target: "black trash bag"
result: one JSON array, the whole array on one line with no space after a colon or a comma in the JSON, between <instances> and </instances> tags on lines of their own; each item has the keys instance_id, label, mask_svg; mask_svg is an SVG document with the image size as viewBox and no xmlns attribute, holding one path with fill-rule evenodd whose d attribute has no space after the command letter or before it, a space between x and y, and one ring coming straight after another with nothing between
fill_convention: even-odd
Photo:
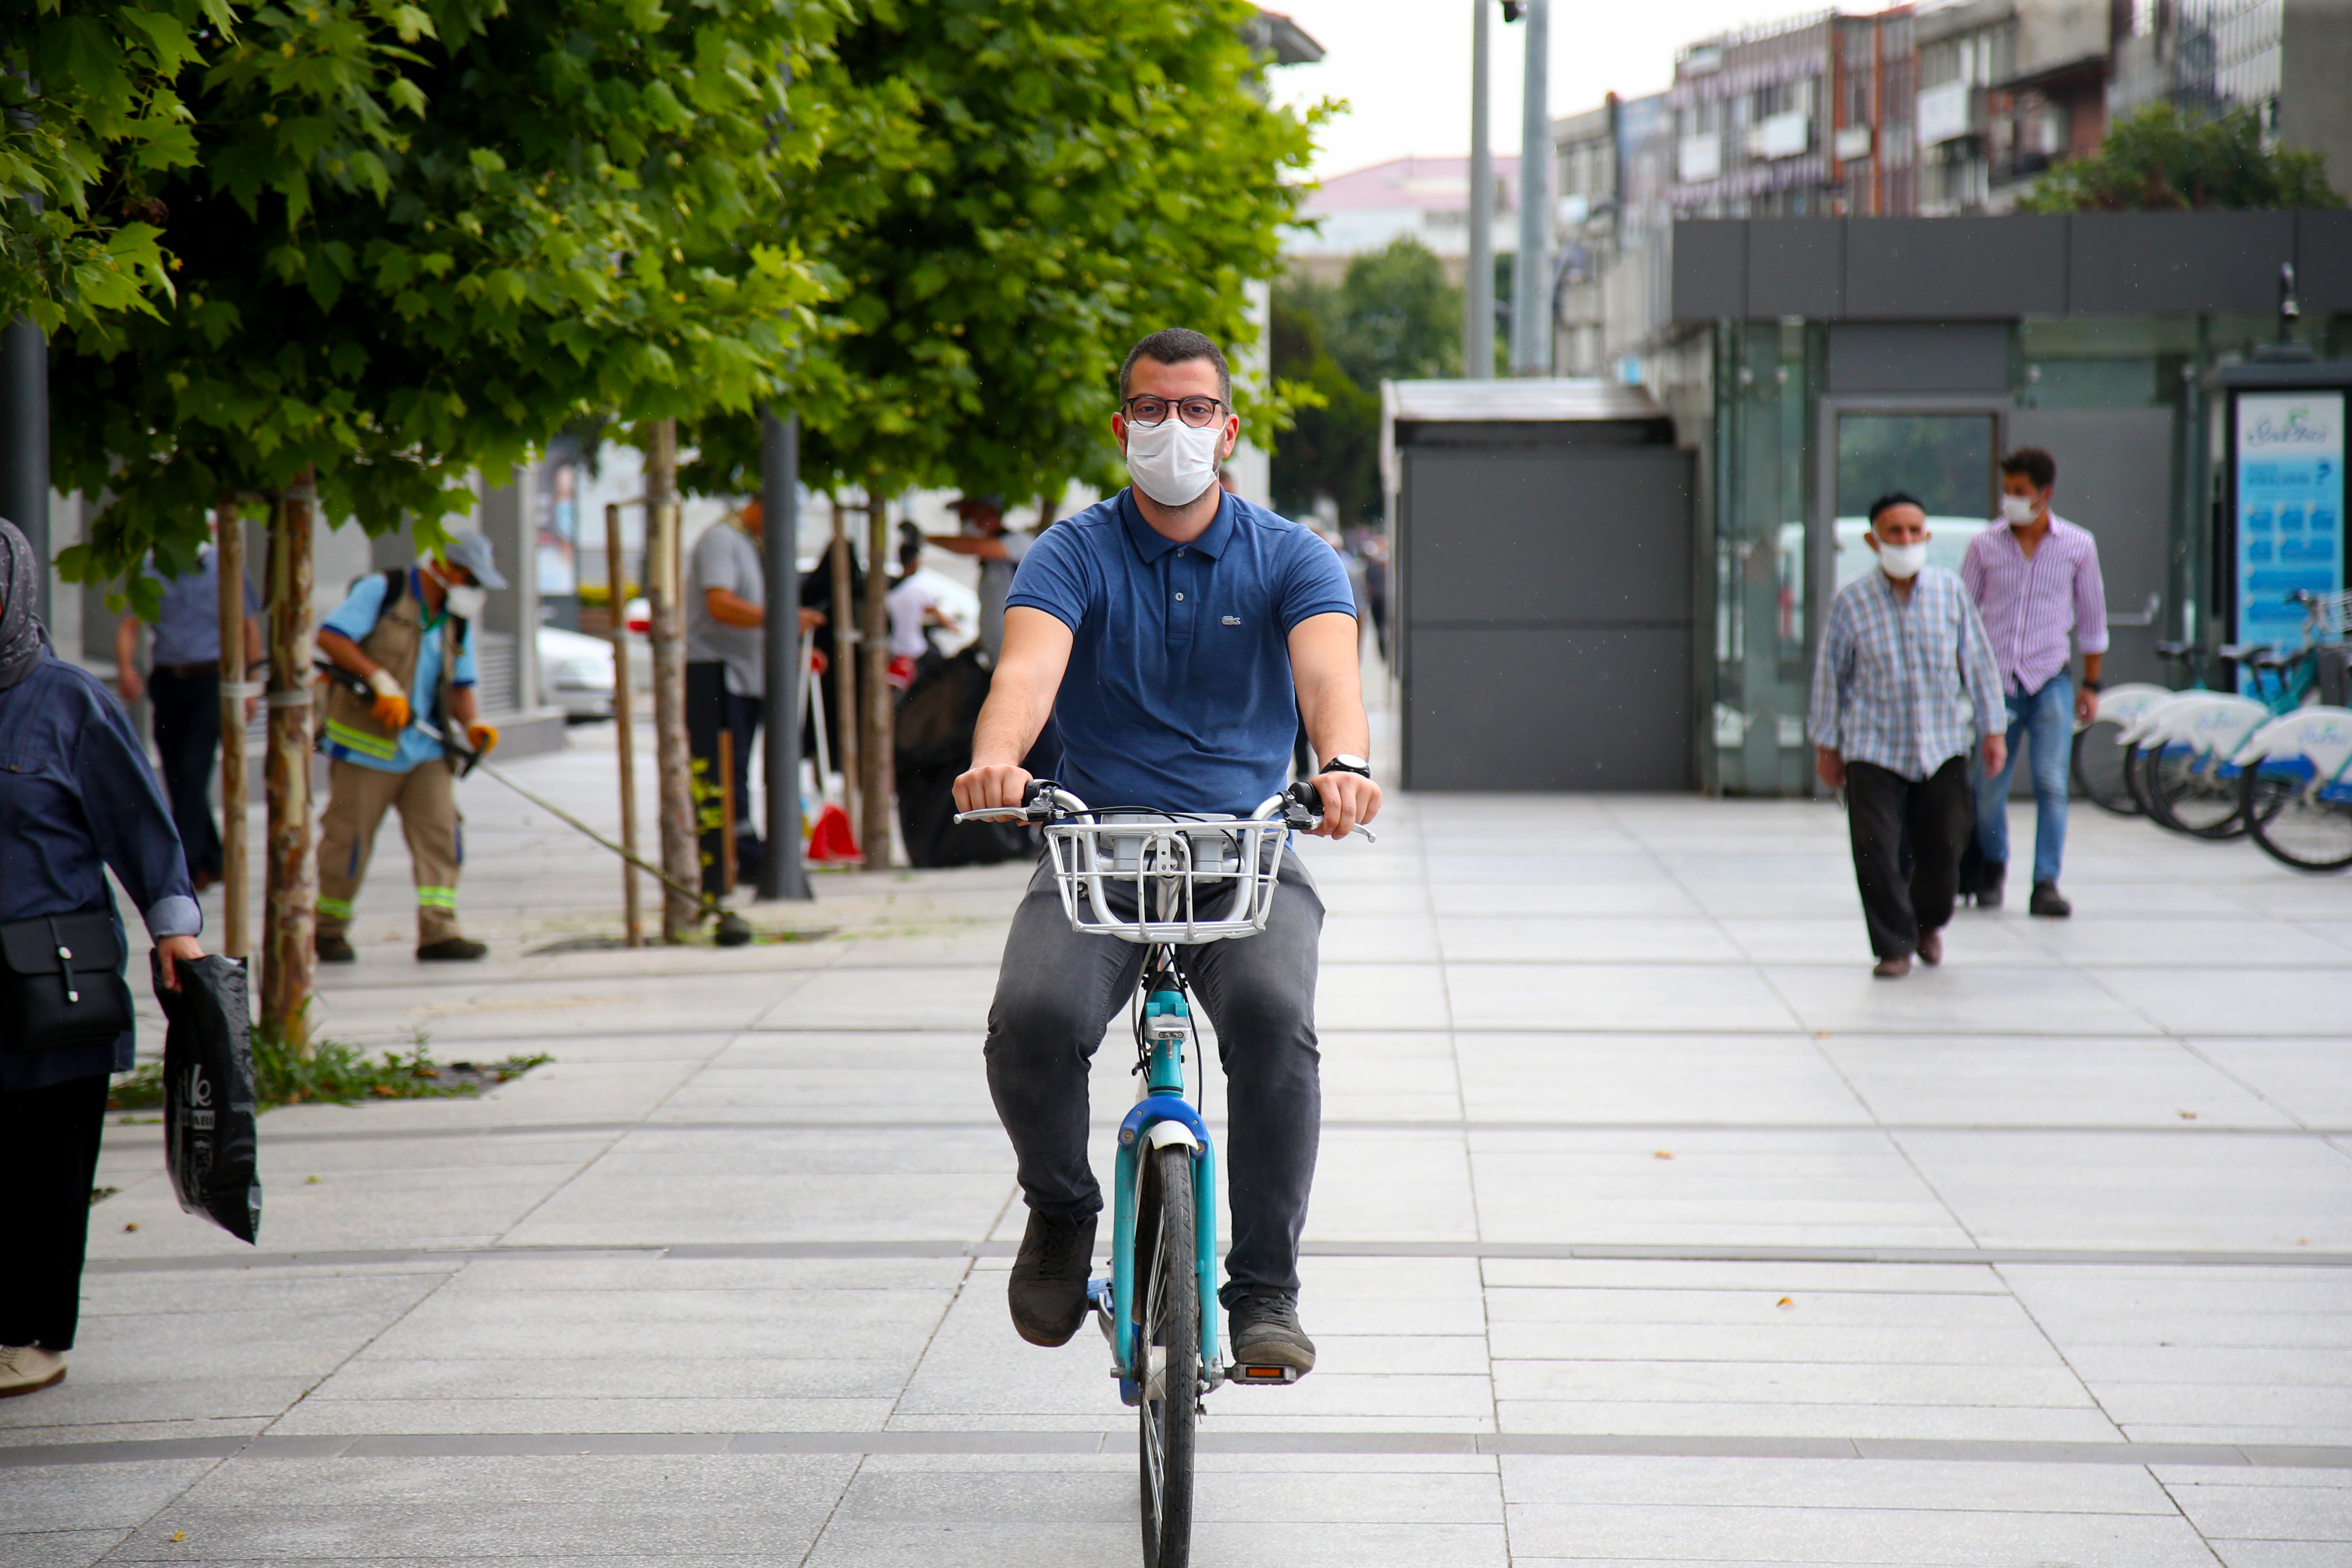
<instances>
[{"instance_id":1,"label":"black trash bag","mask_svg":"<svg viewBox=\"0 0 2352 1568\"><path fill-rule=\"evenodd\" d=\"M976 646L919 674L896 714L896 776L901 828L911 864L919 868L994 864L1034 854L1036 841L1032 830L1018 823L955 823L951 784L970 764L973 731L990 686L990 673Z\"/></svg>"},{"instance_id":2,"label":"black trash bag","mask_svg":"<svg viewBox=\"0 0 2352 1568\"><path fill-rule=\"evenodd\" d=\"M177 990L163 985L160 960L155 962L155 992L168 1020L164 1057L166 1164L183 1209L210 1218L241 1240L256 1242L262 1199L257 1172L257 1114L247 970L243 961L211 955L176 964Z\"/></svg>"}]
</instances>

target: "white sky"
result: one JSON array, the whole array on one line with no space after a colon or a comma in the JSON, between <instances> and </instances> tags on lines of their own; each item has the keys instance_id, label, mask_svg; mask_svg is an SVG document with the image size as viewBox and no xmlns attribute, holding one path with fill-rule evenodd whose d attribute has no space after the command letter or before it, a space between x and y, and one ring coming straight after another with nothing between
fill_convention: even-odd
<instances>
[{"instance_id":1,"label":"white sky","mask_svg":"<svg viewBox=\"0 0 2352 1568\"><path fill-rule=\"evenodd\" d=\"M1472 5L1468 0L1266 0L1271 8L1286 12L1327 49L1320 64L1281 68L1272 73L1278 100L1297 104L1324 97L1348 100L1352 110L1324 127L1314 173L1327 176L1400 156L1467 155L1469 142ZM1819 9L1804 0L1551 0L1549 104L1553 118L1597 106L1610 89L1630 99L1670 85L1676 47L1727 29ZM1496 153L1516 153L1519 144L1524 23L1505 26L1495 0L1490 5L1491 142Z\"/></svg>"}]
</instances>

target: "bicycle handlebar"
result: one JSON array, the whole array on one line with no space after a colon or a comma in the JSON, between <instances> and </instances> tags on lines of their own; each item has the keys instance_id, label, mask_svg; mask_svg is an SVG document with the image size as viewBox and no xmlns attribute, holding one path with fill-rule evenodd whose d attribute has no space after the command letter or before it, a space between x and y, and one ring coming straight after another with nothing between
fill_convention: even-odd
<instances>
[{"instance_id":1,"label":"bicycle handlebar","mask_svg":"<svg viewBox=\"0 0 2352 1568\"><path fill-rule=\"evenodd\" d=\"M1065 817L1092 815L1094 809L1051 780L1033 780L1024 787L1023 805L993 807L958 813L953 820L959 824L982 820L1017 820L1038 826ZM1323 818L1319 794L1310 781L1300 780L1262 803L1251 815L1251 820L1266 820L1279 812L1288 827L1308 832L1320 826ZM1377 837L1367 825L1358 824L1351 831L1376 844Z\"/></svg>"}]
</instances>

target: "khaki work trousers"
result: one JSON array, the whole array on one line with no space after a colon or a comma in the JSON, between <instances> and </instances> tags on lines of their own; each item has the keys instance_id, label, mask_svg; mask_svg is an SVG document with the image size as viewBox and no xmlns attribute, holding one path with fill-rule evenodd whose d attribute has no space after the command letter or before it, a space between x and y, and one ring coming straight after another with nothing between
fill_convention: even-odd
<instances>
[{"instance_id":1,"label":"khaki work trousers","mask_svg":"<svg viewBox=\"0 0 2352 1568\"><path fill-rule=\"evenodd\" d=\"M419 945L461 936L454 902L462 858L462 818L456 805L453 773L444 762L429 761L405 773L385 772L336 758L331 763L330 801L323 816L318 854L320 887L316 931L320 937L344 936L351 923L352 908L373 855L377 832L387 808L397 806L412 862L417 895Z\"/></svg>"}]
</instances>

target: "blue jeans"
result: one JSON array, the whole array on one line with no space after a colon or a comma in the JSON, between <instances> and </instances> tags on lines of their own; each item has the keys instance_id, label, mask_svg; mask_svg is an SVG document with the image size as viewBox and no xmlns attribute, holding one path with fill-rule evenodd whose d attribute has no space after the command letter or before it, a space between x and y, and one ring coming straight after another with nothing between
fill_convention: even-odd
<instances>
[{"instance_id":1,"label":"blue jeans","mask_svg":"<svg viewBox=\"0 0 2352 1568\"><path fill-rule=\"evenodd\" d=\"M2033 883L2054 882L2059 879L2064 843L2074 719L2074 689L2070 675L2063 670L2038 690L2026 695L2007 694L2007 757L1998 775L1979 777L1977 803L1978 847L1988 864L2005 865L2009 858L2008 797L2022 737L2031 736L2032 755L2032 785L2037 806Z\"/></svg>"}]
</instances>

